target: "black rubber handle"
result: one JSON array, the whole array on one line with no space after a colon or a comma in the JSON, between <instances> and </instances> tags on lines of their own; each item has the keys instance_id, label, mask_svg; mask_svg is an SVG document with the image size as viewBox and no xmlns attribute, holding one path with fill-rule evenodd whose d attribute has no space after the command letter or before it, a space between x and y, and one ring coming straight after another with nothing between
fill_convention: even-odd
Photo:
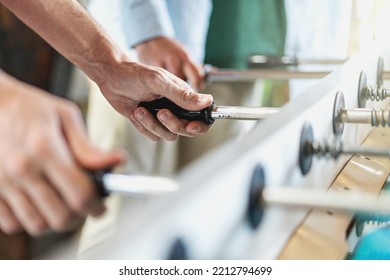
<instances>
[{"instance_id":1,"label":"black rubber handle","mask_svg":"<svg viewBox=\"0 0 390 280\"><path fill-rule=\"evenodd\" d=\"M168 99L166 98L162 98L149 102L141 102L138 107L143 107L145 108L156 117L159 110L163 109L167 109L171 111L176 117L190 121L201 121L207 124L213 124L215 120L212 116L211 112L215 105L214 102L208 107L198 111L190 111L182 108L177 105Z\"/></svg>"},{"instance_id":2,"label":"black rubber handle","mask_svg":"<svg viewBox=\"0 0 390 280\"><path fill-rule=\"evenodd\" d=\"M109 168L105 169L100 169L91 171L89 170L87 171L89 175L96 187L99 195L102 197L106 197L110 194L109 193L105 187L103 181L103 176L106 174L111 172L112 168Z\"/></svg>"}]
</instances>

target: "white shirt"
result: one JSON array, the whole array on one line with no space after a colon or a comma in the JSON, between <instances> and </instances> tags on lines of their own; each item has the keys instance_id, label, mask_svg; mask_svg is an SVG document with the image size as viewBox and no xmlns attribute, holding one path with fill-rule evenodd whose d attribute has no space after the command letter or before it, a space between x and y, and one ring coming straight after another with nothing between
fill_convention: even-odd
<instances>
[{"instance_id":1,"label":"white shirt","mask_svg":"<svg viewBox=\"0 0 390 280\"><path fill-rule=\"evenodd\" d=\"M125 49L130 49L135 45L158 36L164 36L174 38L183 44L189 51L193 58L199 62L203 62L205 43L212 5L210 0L195 0L197 1L182 0L91 0L88 6L88 8L97 21L100 22L117 43Z\"/></svg>"}]
</instances>

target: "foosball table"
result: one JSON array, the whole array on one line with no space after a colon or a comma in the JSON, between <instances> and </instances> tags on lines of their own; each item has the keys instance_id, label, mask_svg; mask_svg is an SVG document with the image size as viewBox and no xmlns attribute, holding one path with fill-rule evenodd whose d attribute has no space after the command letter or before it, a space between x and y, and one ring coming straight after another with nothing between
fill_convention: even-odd
<instances>
[{"instance_id":1,"label":"foosball table","mask_svg":"<svg viewBox=\"0 0 390 280\"><path fill-rule=\"evenodd\" d=\"M143 197L129 197L124 200L115 224L101 241L79 252L77 257L92 259L342 259L366 257L370 258L390 258L390 253L364 251L361 246L364 238L376 230L385 229L390 208L390 198L385 191L390 170L390 110L388 106L390 98L390 84L385 69L390 63L390 52L378 48L353 57L323 76L309 88L285 105L269 113L242 137L229 139L186 167L171 179L179 185L179 190L168 194ZM261 77L262 73L269 75L270 71L254 69L244 74ZM237 78L238 73L229 72L224 78ZM283 75L294 77L294 72L283 70ZM58 253L50 256L55 258L62 255ZM221 73L213 79L221 79Z\"/></svg>"}]
</instances>

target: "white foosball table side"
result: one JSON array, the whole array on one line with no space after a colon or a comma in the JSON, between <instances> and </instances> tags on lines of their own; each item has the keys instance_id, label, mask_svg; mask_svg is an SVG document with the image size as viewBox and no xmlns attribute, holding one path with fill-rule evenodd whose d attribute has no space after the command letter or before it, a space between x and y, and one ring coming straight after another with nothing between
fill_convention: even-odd
<instances>
[{"instance_id":1,"label":"white foosball table side","mask_svg":"<svg viewBox=\"0 0 390 280\"><path fill-rule=\"evenodd\" d=\"M254 129L242 137L228 141L216 149L211 151L184 170L176 178L182 189L173 195L148 199L147 203L134 203L134 199L125 200L113 232L108 239L81 253L80 258L103 259L163 259L170 258L179 242L187 257L193 259L274 259L278 257L294 231L311 209L300 209L271 206L266 207L260 225L255 229L249 225L247 215L249 188L254 169L259 164L264 168L267 187L278 186L327 189L351 156L341 156L338 160L326 159L314 159L312 168L308 174L303 177L298 166L298 150L301 130L304 123L308 121L312 125L315 139L328 139L332 134L332 109L337 91L343 91L347 108L356 108L360 73L365 71L368 85L376 85L378 60L381 55L387 64L390 58L390 53L377 50L354 57L283 107L279 113L266 120L259 122ZM348 145L360 145L372 129L369 125L360 125L346 124L342 139ZM369 100L366 107L378 106Z\"/></svg>"}]
</instances>

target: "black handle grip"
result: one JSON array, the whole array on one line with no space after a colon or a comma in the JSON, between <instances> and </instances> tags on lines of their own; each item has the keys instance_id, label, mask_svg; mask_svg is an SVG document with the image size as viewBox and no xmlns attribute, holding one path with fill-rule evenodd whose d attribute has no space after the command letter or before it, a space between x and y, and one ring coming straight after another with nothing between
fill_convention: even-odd
<instances>
[{"instance_id":1,"label":"black handle grip","mask_svg":"<svg viewBox=\"0 0 390 280\"><path fill-rule=\"evenodd\" d=\"M90 171L92 170L87 170L88 174L92 180L96 187L99 195L102 197L106 197L110 194L109 193L105 187L103 181L103 176L106 174L111 172L112 168L108 168L106 169L101 169Z\"/></svg>"},{"instance_id":2,"label":"black handle grip","mask_svg":"<svg viewBox=\"0 0 390 280\"><path fill-rule=\"evenodd\" d=\"M167 109L171 111L176 117L190 121L201 121L207 124L213 124L215 120L212 116L211 112L214 106L214 102L208 107L198 111L190 111L182 108L177 105L168 99L166 98L162 98L149 102L141 102L138 107L143 107L145 108L156 117L159 110L163 109Z\"/></svg>"}]
</instances>

